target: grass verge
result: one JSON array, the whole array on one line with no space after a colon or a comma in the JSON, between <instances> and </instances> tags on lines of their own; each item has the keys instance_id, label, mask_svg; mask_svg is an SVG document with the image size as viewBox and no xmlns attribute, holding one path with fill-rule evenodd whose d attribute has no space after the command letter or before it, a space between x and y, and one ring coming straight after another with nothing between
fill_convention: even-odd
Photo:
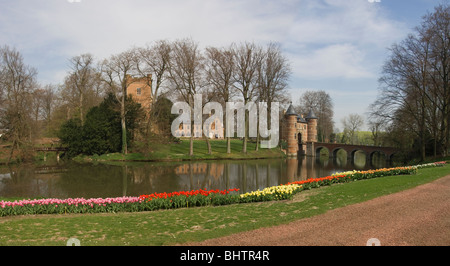
<instances>
[{"instance_id":1,"label":"grass verge","mask_svg":"<svg viewBox=\"0 0 450 266\"><path fill-rule=\"evenodd\" d=\"M422 169L415 175L393 176L357 181L349 183L332 185L298 193L293 200L287 201L241 204L213 207L188 208L138 213L99 214L77 215L46 215L7 217L0 218L0 245L66 245L68 238L78 238L83 246L96 245L170 245L219 237L239 232L286 223L296 220L324 213L329 210L369 200L381 196L405 190L437 179L450 173L450 165L441 167Z\"/></svg>"},{"instance_id":2,"label":"grass verge","mask_svg":"<svg viewBox=\"0 0 450 266\"><path fill-rule=\"evenodd\" d=\"M227 153L227 140L210 140L212 154L208 154L208 150L205 140L194 140L193 145L194 155L189 156L190 139L183 139L178 143L163 144L157 143L153 143L151 152L143 153L130 153L125 155L118 153L89 156L77 156L74 160L83 161L161 161L194 160L227 159L248 159L271 158L280 158L286 156L279 147L268 149L259 148L259 150L255 152L256 143L249 141L247 145L247 153L242 153L242 141L237 139L232 139L230 142L230 147L231 153Z\"/></svg>"}]
</instances>

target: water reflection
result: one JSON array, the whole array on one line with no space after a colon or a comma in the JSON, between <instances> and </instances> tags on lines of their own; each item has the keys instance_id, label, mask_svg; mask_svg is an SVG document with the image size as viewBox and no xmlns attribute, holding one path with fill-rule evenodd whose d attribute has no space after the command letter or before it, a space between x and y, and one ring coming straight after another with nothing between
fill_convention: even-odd
<instances>
[{"instance_id":1,"label":"water reflection","mask_svg":"<svg viewBox=\"0 0 450 266\"><path fill-rule=\"evenodd\" d=\"M83 198L102 197L137 196L157 192L168 192L184 190L209 189L222 189L239 188L242 193L267 187L310 178L326 176L336 172L358 169L364 169L384 167L384 161L380 158L377 163L375 157L371 165L366 162L365 155L356 155L354 161L350 161L344 156L338 156L334 159L306 157L283 159L230 161L181 162L161 163L129 163L122 165L88 164L68 163L42 166L26 165L7 168L0 168L0 197L17 198L37 198L41 197L64 198L85 197Z\"/></svg>"}]
</instances>

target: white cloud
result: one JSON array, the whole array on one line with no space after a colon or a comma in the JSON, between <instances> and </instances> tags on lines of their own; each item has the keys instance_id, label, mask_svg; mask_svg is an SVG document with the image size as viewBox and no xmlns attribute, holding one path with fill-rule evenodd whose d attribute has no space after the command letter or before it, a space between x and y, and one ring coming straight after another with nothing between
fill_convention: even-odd
<instances>
[{"instance_id":1,"label":"white cloud","mask_svg":"<svg viewBox=\"0 0 450 266\"><path fill-rule=\"evenodd\" d=\"M383 53L388 46L402 38L407 31L405 25L388 18L379 6L362 0L328 0L324 1L307 1L299 11L289 32L289 38L286 46L293 62L295 74L302 78L309 78L313 79L322 78L374 78L377 74L383 59L378 56Z\"/></svg>"},{"instance_id":2,"label":"white cloud","mask_svg":"<svg viewBox=\"0 0 450 266\"><path fill-rule=\"evenodd\" d=\"M364 65L366 55L355 46L350 44L332 44L319 49L314 50L307 53L300 53L296 55L292 55L293 61L293 69L296 76L311 79L336 78L346 78L350 79L357 78L363 78L374 77L374 73L372 73Z\"/></svg>"},{"instance_id":3,"label":"white cloud","mask_svg":"<svg viewBox=\"0 0 450 266\"><path fill-rule=\"evenodd\" d=\"M8 3L10 8L13 12L5 12L5 17L8 17L10 32L6 34L5 41L9 38L18 40L25 49L36 46L45 45L63 40L64 45L59 48L67 54L88 51L102 57L112 53L116 53L135 45L141 45L159 39L174 39L191 37L203 45L224 45L234 42L249 40L261 41L280 40L283 31L292 22L288 16L280 16L280 12L284 11L284 6L274 1L261 1L183 0L149 1L138 0L130 1L108 0L84 0L78 3L70 3L65 0L37 0L27 3ZM5 34L5 29L0 31Z\"/></svg>"},{"instance_id":4,"label":"white cloud","mask_svg":"<svg viewBox=\"0 0 450 266\"><path fill-rule=\"evenodd\" d=\"M48 66L60 67L66 64L68 58L83 53L90 52L100 59L129 48L135 45L139 46L160 39L174 39L191 37L201 45L225 46L233 42L252 41L262 43L272 41L281 42L291 60L295 74L302 78L322 78L335 77L350 78L373 77L374 65L379 64L372 56L399 38L404 30L403 25L386 18L379 7L364 0L250 0L246 1L234 0L171 0L161 1L139 0L128 1L112 0L84 0L73 4L65 0L39 0L27 1L23 0L9 1L0 0L0 24L0 43L15 46L25 54L32 56L31 60L39 70ZM58 64L52 60L61 60ZM47 69L41 73L50 73ZM56 73L62 69L54 69Z\"/></svg>"}]
</instances>

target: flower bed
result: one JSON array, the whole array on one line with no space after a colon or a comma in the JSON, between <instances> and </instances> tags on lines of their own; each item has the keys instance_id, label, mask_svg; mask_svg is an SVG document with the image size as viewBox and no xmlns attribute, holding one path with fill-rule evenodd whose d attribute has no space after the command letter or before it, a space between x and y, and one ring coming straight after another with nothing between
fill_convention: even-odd
<instances>
[{"instance_id":1,"label":"flower bed","mask_svg":"<svg viewBox=\"0 0 450 266\"><path fill-rule=\"evenodd\" d=\"M419 169L423 168L436 167L441 167L445 165L446 163L446 161L442 161L438 162L430 163L418 165L414 166L417 167Z\"/></svg>"},{"instance_id":2,"label":"flower bed","mask_svg":"<svg viewBox=\"0 0 450 266\"><path fill-rule=\"evenodd\" d=\"M139 197L142 202L148 205L150 205L156 209L165 209L185 207L205 206L210 205L216 206L217 205L224 205L229 204L236 203L239 194L230 194L230 192L239 191L239 189L235 189L221 190L201 190L183 191L167 193L155 193L147 195L142 195Z\"/></svg>"},{"instance_id":3,"label":"flower bed","mask_svg":"<svg viewBox=\"0 0 450 266\"><path fill-rule=\"evenodd\" d=\"M42 214L54 214L77 213L90 213L109 212L132 211L137 211L141 210L140 199L137 197L119 197L115 198L96 198L86 199L82 198L54 199L43 199L23 200L11 202L7 201L0 201L0 216L17 215Z\"/></svg>"},{"instance_id":4,"label":"flower bed","mask_svg":"<svg viewBox=\"0 0 450 266\"><path fill-rule=\"evenodd\" d=\"M235 203L238 196L228 194L239 189L230 189L228 190L212 190L208 191L204 190L174 192L170 193L155 193L138 197L96 198L86 199L82 198L56 199L45 199L23 200L11 202L5 201L0 201L0 217L13 215L48 214L85 213L98 213L107 212L111 213L120 212L127 212L150 211L160 209L213 205L221 205Z\"/></svg>"},{"instance_id":5,"label":"flower bed","mask_svg":"<svg viewBox=\"0 0 450 266\"><path fill-rule=\"evenodd\" d=\"M253 202L277 200L290 199L297 193L305 189L310 189L335 183L340 183L385 176L402 175L409 175L417 173L418 169L430 167L444 166L446 162L435 163L404 167L386 168L374 170L360 171L351 171L336 173L330 176L318 178L311 178L306 180L291 182L287 184L267 188L242 194L234 193L240 189L216 190L201 190L183 191L167 193L156 193L134 197L101 198L89 199L80 198L70 199L41 199L13 201L0 201L0 217L14 215L83 213L118 212L128 212L147 211L185 207L206 206L210 205L215 206L220 205Z\"/></svg>"},{"instance_id":6,"label":"flower bed","mask_svg":"<svg viewBox=\"0 0 450 266\"><path fill-rule=\"evenodd\" d=\"M280 200L291 199L293 195L302 190L302 186L298 184L290 184L288 185L284 185L268 187L261 190L254 191L243 194L241 194L239 202L243 203L246 202L256 202L263 201Z\"/></svg>"},{"instance_id":7,"label":"flower bed","mask_svg":"<svg viewBox=\"0 0 450 266\"><path fill-rule=\"evenodd\" d=\"M384 168L375 170L355 171L357 170L338 173L336 173L330 176L318 178L311 178L306 180L290 182L286 185L295 184L302 185L303 189L317 188L321 186L330 185L336 183L350 182L363 179L367 179L385 176L402 175L408 175L417 173L417 167L397 167L393 168Z\"/></svg>"}]
</instances>

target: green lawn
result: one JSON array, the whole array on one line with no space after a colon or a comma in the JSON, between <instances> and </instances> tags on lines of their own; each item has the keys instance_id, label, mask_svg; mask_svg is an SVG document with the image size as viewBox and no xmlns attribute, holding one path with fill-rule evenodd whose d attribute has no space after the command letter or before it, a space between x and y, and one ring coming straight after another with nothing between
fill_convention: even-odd
<instances>
[{"instance_id":1,"label":"green lawn","mask_svg":"<svg viewBox=\"0 0 450 266\"><path fill-rule=\"evenodd\" d=\"M10 217L0 218L0 245L66 245L68 238L78 238L83 245L170 245L192 241L196 241L223 236L243 231L285 223L295 220L320 214L329 210L364 201L387 194L393 193L435 180L446 175L450 174L450 165L444 167L421 169L417 175L384 177L328 186L298 193L293 200L288 201L242 204L214 207L189 208L137 213L98 214L84 215L49 215Z\"/></svg>"},{"instance_id":2,"label":"green lawn","mask_svg":"<svg viewBox=\"0 0 450 266\"><path fill-rule=\"evenodd\" d=\"M140 153L132 153L125 155L118 153L101 155L99 156L79 156L76 160L82 160L91 159L99 161L112 161L116 160L139 161L164 160L193 160L216 159L240 159L275 158L279 158L285 156L281 151L279 147L271 149L259 149L259 151L255 151L256 143L249 141L247 145L247 154L242 153L242 141L237 139L231 139L231 153L227 154L227 144L226 140L210 140L212 153L208 154L207 144L205 140L194 140L193 148L194 152L194 156L189 156L190 139L182 139L180 143L162 144L158 143L152 144L152 151L146 154Z\"/></svg>"}]
</instances>

